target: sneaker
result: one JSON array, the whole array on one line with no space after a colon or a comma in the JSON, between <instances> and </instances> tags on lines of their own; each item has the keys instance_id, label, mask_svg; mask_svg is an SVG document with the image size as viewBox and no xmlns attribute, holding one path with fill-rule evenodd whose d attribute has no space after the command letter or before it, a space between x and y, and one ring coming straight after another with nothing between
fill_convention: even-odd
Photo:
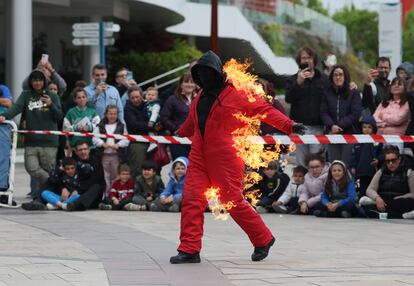
<instances>
[{"instance_id":1,"label":"sneaker","mask_svg":"<svg viewBox=\"0 0 414 286\"><path fill-rule=\"evenodd\" d=\"M98 206L100 210L112 210L112 206L109 204L100 203L99 206Z\"/></svg>"},{"instance_id":2,"label":"sneaker","mask_svg":"<svg viewBox=\"0 0 414 286\"><path fill-rule=\"evenodd\" d=\"M72 203L68 203L66 204L66 208L65 210L69 212L72 212L77 210L77 207Z\"/></svg>"},{"instance_id":3,"label":"sneaker","mask_svg":"<svg viewBox=\"0 0 414 286\"><path fill-rule=\"evenodd\" d=\"M256 209L257 213L261 214L268 213L268 211L265 207L261 206L257 206Z\"/></svg>"},{"instance_id":4,"label":"sneaker","mask_svg":"<svg viewBox=\"0 0 414 286\"><path fill-rule=\"evenodd\" d=\"M130 203L128 203L128 204L124 206L124 209L128 211L139 211L141 210L141 206L136 204Z\"/></svg>"},{"instance_id":5,"label":"sneaker","mask_svg":"<svg viewBox=\"0 0 414 286\"><path fill-rule=\"evenodd\" d=\"M57 210L58 208L59 207L50 203L47 203L46 206L47 210Z\"/></svg>"},{"instance_id":6,"label":"sneaker","mask_svg":"<svg viewBox=\"0 0 414 286\"><path fill-rule=\"evenodd\" d=\"M181 211L179 209L179 205L175 204L173 204L173 205L169 207L168 211L171 212L177 212Z\"/></svg>"},{"instance_id":7,"label":"sneaker","mask_svg":"<svg viewBox=\"0 0 414 286\"><path fill-rule=\"evenodd\" d=\"M67 210L67 203L62 203L61 209L63 210Z\"/></svg>"},{"instance_id":8,"label":"sneaker","mask_svg":"<svg viewBox=\"0 0 414 286\"><path fill-rule=\"evenodd\" d=\"M150 143L149 148L148 146L147 152L150 152L157 148L157 144L155 143Z\"/></svg>"},{"instance_id":9,"label":"sneaker","mask_svg":"<svg viewBox=\"0 0 414 286\"><path fill-rule=\"evenodd\" d=\"M375 204L375 201L370 198L366 196L363 196L359 201L359 205L362 206L372 205Z\"/></svg>"},{"instance_id":10,"label":"sneaker","mask_svg":"<svg viewBox=\"0 0 414 286\"><path fill-rule=\"evenodd\" d=\"M272 207L276 213L287 213L287 209L286 206L282 205L279 205L275 204L273 205L272 206Z\"/></svg>"},{"instance_id":11,"label":"sneaker","mask_svg":"<svg viewBox=\"0 0 414 286\"><path fill-rule=\"evenodd\" d=\"M151 203L150 207L150 211L154 211L155 212L160 211L159 206L158 208L157 204L153 203Z\"/></svg>"},{"instance_id":12,"label":"sneaker","mask_svg":"<svg viewBox=\"0 0 414 286\"><path fill-rule=\"evenodd\" d=\"M351 218L352 216L352 214L350 212L346 211L342 211L340 215L341 215L342 218Z\"/></svg>"},{"instance_id":13,"label":"sneaker","mask_svg":"<svg viewBox=\"0 0 414 286\"><path fill-rule=\"evenodd\" d=\"M141 205L141 209L139 210L143 211L146 211L147 209L146 205Z\"/></svg>"},{"instance_id":14,"label":"sneaker","mask_svg":"<svg viewBox=\"0 0 414 286\"><path fill-rule=\"evenodd\" d=\"M36 201L30 201L32 202L23 203L22 206L23 209L26 210L30 211L35 210L45 210L46 208L46 206L40 202Z\"/></svg>"},{"instance_id":15,"label":"sneaker","mask_svg":"<svg viewBox=\"0 0 414 286\"><path fill-rule=\"evenodd\" d=\"M266 246L260 247L255 247L253 254L251 256L252 261L260 261L266 258L268 255L270 248L274 245L275 241L275 239L273 236L271 240Z\"/></svg>"},{"instance_id":16,"label":"sneaker","mask_svg":"<svg viewBox=\"0 0 414 286\"><path fill-rule=\"evenodd\" d=\"M406 219L414 219L414 209L413 211L407 212L402 215L403 218Z\"/></svg>"}]
</instances>

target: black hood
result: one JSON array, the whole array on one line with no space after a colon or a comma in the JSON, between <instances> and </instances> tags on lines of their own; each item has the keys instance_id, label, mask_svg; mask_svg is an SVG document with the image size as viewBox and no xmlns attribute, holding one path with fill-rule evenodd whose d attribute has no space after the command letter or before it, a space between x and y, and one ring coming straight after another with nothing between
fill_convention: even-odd
<instances>
[{"instance_id":1,"label":"black hood","mask_svg":"<svg viewBox=\"0 0 414 286\"><path fill-rule=\"evenodd\" d=\"M361 131L362 129L362 124L367 123L365 124L369 124L373 127L374 133L375 135L377 132L377 125L374 117L370 115L367 115L363 117L360 122L361 126Z\"/></svg>"},{"instance_id":2,"label":"black hood","mask_svg":"<svg viewBox=\"0 0 414 286\"><path fill-rule=\"evenodd\" d=\"M204 54L203 55L192 68L191 71L192 76L195 83L199 86L203 88L203 86L202 82L199 77L198 74L197 70L202 66L210 68L216 72L218 78L220 78L220 81L223 82L225 81L225 77L223 71L223 66L221 61L219 57L214 52L210 50Z\"/></svg>"}]
</instances>

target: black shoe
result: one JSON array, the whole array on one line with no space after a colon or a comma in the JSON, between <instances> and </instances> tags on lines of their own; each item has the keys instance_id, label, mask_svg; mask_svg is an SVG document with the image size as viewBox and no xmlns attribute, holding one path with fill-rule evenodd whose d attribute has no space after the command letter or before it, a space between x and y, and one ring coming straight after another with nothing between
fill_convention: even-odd
<instances>
[{"instance_id":1,"label":"black shoe","mask_svg":"<svg viewBox=\"0 0 414 286\"><path fill-rule=\"evenodd\" d=\"M251 256L252 261L260 261L266 258L268 255L270 248L274 245L275 241L275 239L273 236L272 239L266 246L260 247L255 247L253 254Z\"/></svg>"},{"instance_id":2,"label":"black shoe","mask_svg":"<svg viewBox=\"0 0 414 286\"><path fill-rule=\"evenodd\" d=\"M170 263L173 264L196 263L200 263L201 260L200 259L199 253L197 253L191 254L180 251L177 252L179 252L178 255L170 257Z\"/></svg>"},{"instance_id":3,"label":"black shoe","mask_svg":"<svg viewBox=\"0 0 414 286\"><path fill-rule=\"evenodd\" d=\"M350 212L346 211L342 211L341 213L341 217L344 218L351 218L352 216L352 214Z\"/></svg>"},{"instance_id":4,"label":"black shoe","mask_svg":"<svg viewBox=\"0 0 414 286\"><path fill-rule=\"evenodd\" d=\"M67 203L66 207L66 211L70 212L75 211L77 210L75 205L72 203Z\"/></svg>"},{"instance_id":5,"label":"black shoe","mask_svg":"<svg viewBox=\"0 0 414 286\"><path fill-rule=\"evenodd\" d=\"M316 210L313 212L313 216L314 215L317 217L327 217L327 212L325 211L320 210Z\"/></svg>"},{"instance_id":6,"label":"black shoe","mask_svg":"<svg viewBox=\"0 0 414 286\"><path fill-rule=\"evenodd\" d=\"M29 211L34 210L46 210L46 206L40 202L36 201L31 201L33 202L22 203L22 208Z\"/></svg>"}]
</instances>

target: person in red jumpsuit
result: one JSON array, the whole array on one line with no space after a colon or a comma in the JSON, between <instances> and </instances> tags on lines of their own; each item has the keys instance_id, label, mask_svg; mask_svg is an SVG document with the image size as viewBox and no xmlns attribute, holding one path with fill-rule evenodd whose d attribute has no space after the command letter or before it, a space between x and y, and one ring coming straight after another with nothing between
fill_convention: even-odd
<instances>
[{"instance_id":1,"label":"person in red jumpsuit","mask_svg":"<svg viewBox=\"0 0 414 286\"><path fill-rule=\"evenodd\" d=\"M260 114L268 115L263 121L287 134L303 132L305 127L299 123L295 123L262 99L257 97L255 102L249 102L246 95L236 90L226 79L220 58L210 50L202 56L191 70L194 82L202 88L190 107L190 112L186 120L178 132L180 136L192 138L192 145L182 199L180 244L178 248L178 255L170 257L170 263L174 264L189 263L200 263L199 253L202 246L204 212L207 202L204 194L208 187L218 187L221 203L232 201L236 206L228 211L233 219L246 233L254 247L254 251L251 257L252 261L259 261L267 257L270 247L274 244L275 239L271 232L257 213L244 198L243 191L244 164L241 158L237 156L237 151L232 147L233 143L232 131L244 125L232 115L241 112L249 116Z\"/></svg>"}]
</instances>

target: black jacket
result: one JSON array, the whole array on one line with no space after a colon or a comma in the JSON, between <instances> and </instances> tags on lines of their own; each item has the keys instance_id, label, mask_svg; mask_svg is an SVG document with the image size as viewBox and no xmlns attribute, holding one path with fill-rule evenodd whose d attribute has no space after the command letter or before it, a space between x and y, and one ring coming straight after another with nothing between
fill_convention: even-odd
<instances>
[{"instance_id":1,"label":"black jacket","mask_svg":"<svg viewBox=\"0 0 414 286\"><path fill-rule=\"evenodd\" d=\"M104 175L104 171L100 160L93 156L90 156L88 160L82 160L78 159L77 166L78 174L78 178L80 185L79 192L80 194L84 193L88 191L90 187L96 184L101 186L102 192L104 191L105 187Z\"/></svg>"},{"instance_id":2,"label":"black jacket","mask_svg":"<svg viewBox=\"0 0 414 286\"><path fill-rule=\"evenodd\" d=\"M377 79L374 82L374 83L377 89L377 93L374 97L371 85L364 84L362 100L362 104L364 108L369 108L369 109L372 115L375 111L378 106L384 98L387 93L389 88L390 83L389 79L384 86L384 83Z\"/></svg>"},{"instance_id":3,"label":"black jacket","mask_svg":"<svg viewBox=\"0 0 414 286\"><path fill-rule=\"evenodd\" d=\"M148 123L149 119L145 107L145 103L143 103L138 107L131 104L129 100L126 103L124 110L124 117L127 128L129 134L134 135L148 135L148 131L152 131L155 129L148 127Z\"/></svg>"},{"instance_id":4,"label":"black jacket","mask_svg":"<svg viewBox=\"0 0 414 286\"><path fill-rule=\"evenodd\" d=\"M286 93L285 98L286 102L291 104L290 114L290 118L296 122L302 123L306 125L322 125L322 121L320 117L320 112L322 97L325 89L329 87L329 81L327 76L315 68L315 76L311 79L306 79L302 85L297 85L297 74L294 75L288 78L286 85Z\"/></svg>"}]
</instances>

